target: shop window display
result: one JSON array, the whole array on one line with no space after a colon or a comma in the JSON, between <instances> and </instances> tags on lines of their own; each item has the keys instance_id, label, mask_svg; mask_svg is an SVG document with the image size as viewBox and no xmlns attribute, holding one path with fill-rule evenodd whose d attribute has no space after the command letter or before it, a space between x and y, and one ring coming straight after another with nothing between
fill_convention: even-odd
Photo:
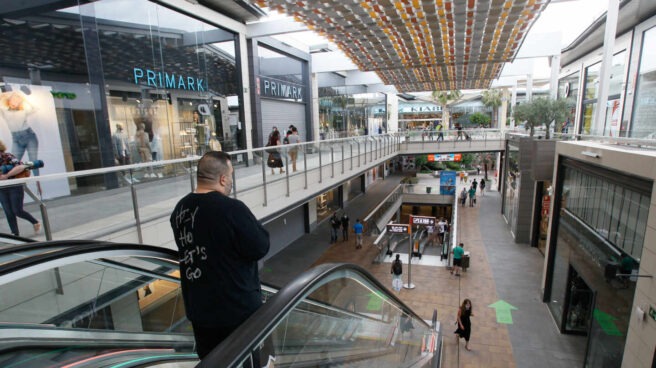
<instances>
[{"instance_id":1,"label":"shop window display","mask_svg":"<svg viewBox=\"0 0 656 368\"><path fill-rule=\"evenodd\" d=\"M519 148L511 145L510 144L508 152L508 166L506 176L503 213L507 222L510 224L513 234L516 232L517 218L516 219L519 203L519 195L521 176L519 169Z\"/></svg>"},{"instance_id":2,"label":"shop window display","mask_svg":"<svg viewBox=\"0 0 656 368\"><path fill-rule=\"evenodd\" d=\"M550 248L554 261L549 273L548 305L562 332L588 335L588 349L585 366L589 367L621 365L637 278L630 276L615 276L637 274L639 266L646 225L640 217L646 217L651 199L647 189L641 191L621 184L627 180L635 183L637 178L615 179L622 175L614 173L602 174L590 172L577 167L563 165L562 195L554 225L557 232L554 243ZM612 330L604 322L609 319L613 321Z\"/></svg>"},{"instance_id":3,"label":"shop window display","mask_svg":"<svg viewBox=\"0 0 656 368\"><path fill-rule=\"evenodd\" d=\"M633 116L630 136L636 138L645 138L652 139L656 138L656 28L652 28L644 32L640 61L637 86L635 95Z\"/></svg>"},{"instance_id":4,"label":"shop window display","mask_svg":"<svg viewBox=\"0 0 656 368\"><path fill-rule=\"evenodd\" d=\"M226 151L245 148L245 138L241 132L239 72L235 58L236 35L214 26L145 0L102 0L43 12L39 6L29 16L2 20L4 32L0 45L0 86L3 92L21 93L28 100L35 100L33 114L26 115L26 124L33 129L35 139L26 138L25 160L48 157L40 174L80 170L181 157L201 153L209 149L208 138L216 137ZM91 178L78 178L70 186L66 183L59 189L45 188L48 196L62 195L69 189L78 190L82 187L112 186L107 177ZM201 136L193 126L195 149L188 151L182 138L187 123L193 123L192 109L198 112L207 128L207 134ZM9 125L0 117L6 130L0 129L0 139L11 142ZM29 8L31 1L27 0L24 5ZM25 45L16 50L15 44ZM138 131L143 124L143 134Z\"/></svg>"},{"instance_id":5,"label":"shop window display","mask_svg":"<svg viewBox=\"0 0 656 368\"><path fill-rule=\"evenodd\" d=\"M332 190L322 194L316 197L317 213L317 221L320 222L325 219L332 215L332 213L337 211L340 209L338 188Z\"/></svg>"},{"instance_id":6,"label":"shop window display","mask_svg":"<svg viewBox=\"0 0 656 368\"><path fill-rule=\"evenodd\" d=\"M376 134L387 131L387 112L385 95L381 93L355 93L357 89L346 87L321 87L319 91L320 132L322 139L327 139L370 134Z\"/></svg>"}]
</instances>

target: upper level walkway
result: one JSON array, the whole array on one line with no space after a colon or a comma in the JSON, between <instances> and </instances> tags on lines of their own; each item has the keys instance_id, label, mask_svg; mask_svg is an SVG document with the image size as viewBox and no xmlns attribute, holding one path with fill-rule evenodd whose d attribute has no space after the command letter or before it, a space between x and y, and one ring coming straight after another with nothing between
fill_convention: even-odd
<instances>
[{"instance_id":1,"label":"upper level walkway","mask_svg":"<svg viewBox=\"0 0 656 368\"><path fill-rule=\"evenodd\" d=\"M35 202L26 205L26 209L42 221L45 231L34 238L41 239L99 239L162 245L170 245L173 239L167 219L178 200L195 188L195 166L199 157L189 158L49 175L0 182L0 187L19 184L27 184ZM231 152L235 166L232 196L246 203L260 221L266 222L291 209L374 168L399 155L409 154L501 151L505 145L504 135L500 130L473 130L460 135L455 131L444 132L442 140L437 133L417 131L309 142L294 146L280 146L275 149L263 148ZM280 154L284 164L283 172L267 167L267 158L272 152ZM75 189L77 180L104 183L89 192L81 193ZM32 236L29 224L20 221L21 235ZM296 171L289 152L294 150L298 152ZM0 232L10 233L7 223L0 222ZM250 166L239 162L241 157L249 157ZM74 194L51 197L55 191ZM42 190L43 195L38 194L37 183Z\"/></svg>"}]
</instances>

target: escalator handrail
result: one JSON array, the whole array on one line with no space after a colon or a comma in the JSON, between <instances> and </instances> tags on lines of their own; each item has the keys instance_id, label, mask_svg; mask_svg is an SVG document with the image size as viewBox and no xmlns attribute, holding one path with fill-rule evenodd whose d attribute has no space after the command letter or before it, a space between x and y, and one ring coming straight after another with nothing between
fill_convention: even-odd
<instances>
[{"instance_id":1,"label":"escalator handrail","mask_svg":"<svg viewBox=\"0 0 656 368\"><path fill-rule=\"evenodd\" d=\"M104 251L126 250L149 251L163 254L170 257L172 262L178 263L178 252L168 248L138 244L101 242L87 241L80 245L60 249L56 251L34 255L9 262L0 266L0 277L7 275L20 270L48 262L89 253L94 253Z\"/></svg>"},{"instance_id":2,"label":"escalator handrail","mask_svg":"<svg viewBox=\"0 0 656 368\"><path fill-rule=\"evenodd\" d=\"M37 242L33 239L27 238L10 234L4 233L0 233L0 240L4 238L20 241L24 242L25 243L30 243Z\"/></svg>"},{"instance_id":3,"label":"escalator handrail","mask_svg":"<svg viewBox=\"0 0 656 368\"><path fill-rule=\"evenodd\" d=\"M27 243L23 244L19 244L11 246L0 248L0 256L11 253L36 250L40 249L44 249L69 245L74 246L78 246L90 244L108 243L104 241L84 240L57 240L55 241L48 241L40 242L34 241Z\"/></svg>"},{"instance_id":4,"label":"escalator handrail","mask_svg":"<svg viewBox=\"0 0 656 368\"><path fill-rule=\"evenodd\" d=\"M289 283L263 305L224 341L215 348L201 361L197 367L210 367L223 366L230 367L235 366L253 350L257 344L265 338L271 329L275 328L313 289L319 283L332 274L344 270L353 271L358 273L382 291L386 297L397 303L406 314L410 315L420 323L430 330L431 326L415 313L393 293L388 290L382 283L361 266L348 263L327 263L315 267L304 272Z\"/></svg>"}]
</instances>

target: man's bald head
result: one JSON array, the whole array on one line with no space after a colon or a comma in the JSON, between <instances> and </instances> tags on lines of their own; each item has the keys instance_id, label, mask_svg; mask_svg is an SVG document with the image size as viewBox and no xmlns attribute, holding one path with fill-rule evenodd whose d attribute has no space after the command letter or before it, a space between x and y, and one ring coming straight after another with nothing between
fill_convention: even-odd
<instances>
[{"instance_id":1,"label":"man's bald head","mask_svg":"<svg viewBox=\"0 0 656 368\"><path fill-rule=\"evenodd\" d=\"M197 178L199 185L210 187L221 186L229 193L232 185L232 179L231 160L228 153L217 151L211 151L203 155L198 164Z\"/></svg>"}]
</instances>

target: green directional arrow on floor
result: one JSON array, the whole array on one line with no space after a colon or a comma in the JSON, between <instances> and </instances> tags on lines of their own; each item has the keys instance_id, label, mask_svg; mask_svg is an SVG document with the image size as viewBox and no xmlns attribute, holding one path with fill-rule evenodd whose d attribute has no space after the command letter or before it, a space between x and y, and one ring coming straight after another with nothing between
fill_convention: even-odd
<instances>
[{"instance_id":1,"label":"green directional arrow on floor","mask_svg":"<svg viewBox=\"0 0 656 368\"><path fill-rule=\"evenodd\" d=\"M496 312L497 322L504 324L513 324L511 310L517 310L517 308L506 302L502 300L498 300L498 301L490 305L487 307L494 308Z\"/></svg>"},{"instance_id":2,"label":"green directional arrow on floor","mask_svg":"<svg viewBox=\"0 0 656 368\"><path fill-rule=\"evenodd\" d=\"M371 293L366 295L369 296L369 300L366 309L369 310L374 311L382 310L383 298L387 299L384 295L376 293Z\"/></svg>"},{"instance_id":3,"label":"green directional arrow on floor","mask_svg":"<svg viewBox=\"0 0 656 368\"><path fill-rule=\"evenodd\" d=\"M621 332L615 325L613 321L617 320L617 318L613 316L603 312L600 310L595 308L593 314L594 317L597 321L601 327L604 332L608 335L613 336L624 336Z\"/></svg>"}]
</instances>

